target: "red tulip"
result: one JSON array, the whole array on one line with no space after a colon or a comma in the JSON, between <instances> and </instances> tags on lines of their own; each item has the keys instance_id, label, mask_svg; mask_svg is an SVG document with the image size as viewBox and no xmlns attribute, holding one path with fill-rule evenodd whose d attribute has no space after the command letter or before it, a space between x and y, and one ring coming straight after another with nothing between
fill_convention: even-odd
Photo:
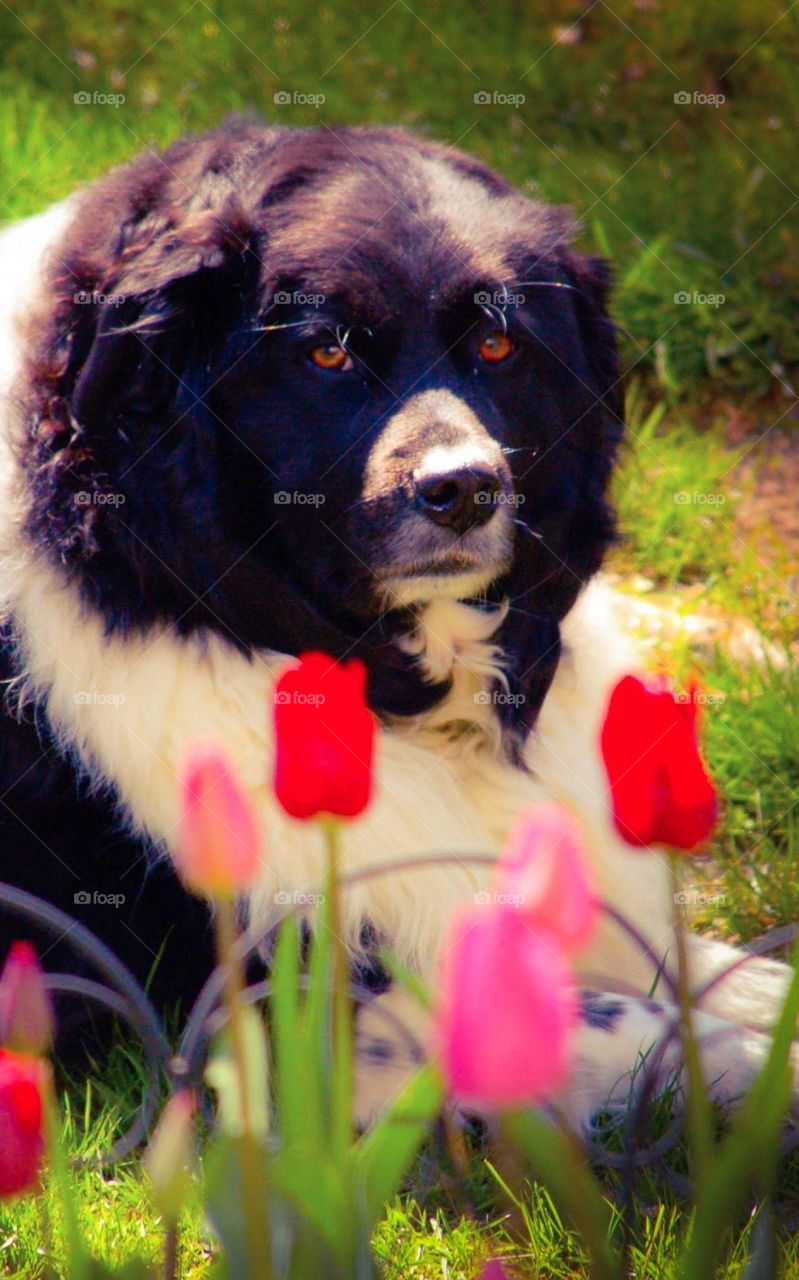
<instances>
[{"instance_id":1,"label":"red tulip","mask_svg":"<svg viewBox=\"0 0 799 1280\"><path fill-rule=\"evenodd\" d=\"M531 925L547 929L558 937L562 946L568 950L579 949L589 941L596 923L597 899L589 869L589 858L576 818L563 806L553 803L534 807L522 813L511 831L498 864L496 886L500 899L515 907Z\"/></svg>"},{"instance_id":2,"label":"red tulip","mask_svg":"<svg viewBox=\"0 0 799 1280\"><path fill-rule=\"evenodd\" d=\"M364 811L371 797L375 722L365 700L366 668L357 658L341 664L321 652L302 654L298 665L283 671L276 684L274 702L276 753L274 785L278 801L293 818L308 819L321 813L342 817L354 817Z\"/></svg>"},{"instance_id":3,"label":"red tulip","mask_svg":"<svg viewBox=\"0 0 799 1280\"><path fill-rule=\"evenodd\" d=\"M557 937L541 929L533 929L518 911L508 906L470 908L454 918L444 959L441 1001L437 1021L439 1056L451 1092L458 1100L486 1109L521 1106L538 1102L553 1091L565 1077L569 1036L577 1011L572 977Z\"/></svg>"},{"instance_id":4,"label":"red tulip","mask_svg":"<svg viewBox=\"0 0 799 1280\"><path fill-rule=\"evenodd\" d=\"M52 1047L55 1031L55 1025L52 1004L34 946L27 941L16 941L11 945L0 979L0 1045L19 1053L39 1056L47 1054Z\"/></svg>"},{"instance_id":5,"label":"red tulip","mask_svg":"<svg viewBox=\"0 0 799 1280\"><path fill-rule=\"evenodd\" d=\"M717 795L700 756L697 741L697 704L694 688L684 700L677 700L664 679L645 681L627 675L614 687L601 733L601 748L610 784L615 825L623 838L634 846L662 844L690 851L707 839L717 821Z\"/></svg>"},{"instance_id":6,"label":"red tulip","mask_svg":"<svg viewBox=\"0 0 799 1280\"><path fill-rule=\"evenodd\" d=\"M37 1184L45 1147L43 1129L44 1108L42 1098L44 1066L37 1060L0 1049L0 1199L34 1189Z\"/></svg>"},{"instance_id":7,"label":"red tulip","mask_svg":"<svg viewBox=\"0 0 799 1280\"><path fill-rule=\"evenodd\" d=\"M221 751L212 745L194 748L184 771L181 822L175 854L176 865L187 886L199 895L230 900L251 887L260 869L259 841L255 818L250 803Z\"/></svg>"}]
</instances>

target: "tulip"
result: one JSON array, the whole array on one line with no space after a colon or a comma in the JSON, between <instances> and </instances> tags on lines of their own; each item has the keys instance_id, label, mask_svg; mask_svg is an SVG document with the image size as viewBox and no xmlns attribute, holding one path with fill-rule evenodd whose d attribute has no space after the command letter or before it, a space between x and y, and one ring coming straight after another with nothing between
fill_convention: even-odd
<instances>
[{"instance_id":1,"label":"tulip","mask_svg":"<svg viewBox=\"0 0 799 1280\"><path fill-rule=\"evenodd\" d=\"M11 946L0 979L0 1044L10 1050L35 1057L47 1055L52 1047L55 1035L55 1023L52 1004L34 948L28 941L16 941Z\"/></svg>"},{"instance_id":2,"label":"tulip","mask_svg":"<svg viewBox=\"0 0 799 1280\"><path fill-rule=\"evenodd\" d=\"M570 972L557 936L542 929L534 929L521 914L509 906L470 909L454 916L443 963L441 1000L436 1025L439 1057L451 1092L458 1100L485 1109L518 1107L539 1102L561 1084L566 1072L569 1035L576 1016L576 1000Z\"/></svg>"},{"instance_id":3,"label":"tulip","mask_svg":"<svg viewBox=\"0 0 799 1280\"><path fill-rule=\"evenodd\" d=\"M700 756L697 740L697 704L694 688L684 700L677 700L664 679L646 681L627 675L613 688L601 734L601 749L610 785L614 822L621 836L634 847L661 844L688 851L694 849L709 837L717 821L717 795Z\"/></svg>"},{"instance_id":4,"label":"tulip","mask_svg":"<svg viewBox=\"0 0 799 1280\"><path fill-rule=\"evenodd\" d=\"M597 915L597 899L589 869L588 854L575 818L564 806L553 803L532 808L522 813L510 833L497 868L496 888L501 899L512 904L533 927L542 927L554 934L567 951L578 949L586 944L592 935Z\"/></svg>"},{"instance_id":5,"label":"tulip","mask_svg":"<svg viewBox=\"0 0 799 1280\"><path fill-rule=\"evenodd\" d=\"M302 654L299 664L283 672L275 684L274 719L276 750L274 785L278 801L293 818L306 819L321 815L351 818L363 812L371 798L375 721L366 701L366 668L357 658L341 664L321 652Z\"/></svg>"},{"instance_id":6,"label":"tulip","mask_svg":"<svg viewBox=\"0 0 799 1280\"><path fill-rule=\"evenodd\" d=\"M39 1060L0 1049L0 1198L8 1197L34 1189L37 1185L45 1147L43 1090L45 1068Z\"/></svg>"},{"instance_id":7,"label":"tulip","mask_svg":"<svg viewBox=\"0 0 799 1280\"><path fill-rule=\"evenodd\" d=\"M260 869L258 832L252 808L223 754L214 745L194 748L187 761L183 779L182 812L175 859L180 875L193 892L219 900L231 900L251 887Z\"/></svg>"},{"instance_id":8,"label":"tulip","mask_svg":"<svg viewBox=\"0 0 799 1280\"><path fill-rule=\"evenodd\" d=\"M195 1098L189 1090L181 1090L168 1101L143 1158L142 1165L149 1178L151 1198L156 1209L168 1224L176 1222L189 1196L191 1185L191 1169L194 1162L196 1138L195 1131Z\"/></svg>"},{"instance_id":9,"label":"tulip","mask_svg":"<svg viewBox=\"0 0 799 1280\"><path fill-rule=\"evenodd\" d=\"M492 1259L486 1263L478 1280L509 1280L508 1273L506 1272L502 1263L499 1259Z\"/></svg>"}]
</instances>

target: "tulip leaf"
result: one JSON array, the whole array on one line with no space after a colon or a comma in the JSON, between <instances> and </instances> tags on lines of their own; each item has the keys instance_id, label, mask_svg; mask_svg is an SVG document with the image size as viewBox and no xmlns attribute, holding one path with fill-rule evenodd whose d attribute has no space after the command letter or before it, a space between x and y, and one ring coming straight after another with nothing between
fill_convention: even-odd
<instances>
[{"instance_id":1,"label":"tulip leaf","mask_svg":"<svg viewBox=\"0 0 799 1280\"><path fill-rule=\"evenodd\" d=\"M258 1011L250 1007L241 1007L238 1013L243 1043L250 1127L250 1131L256 1138L265 1139L269 1130L269 1083L268 1050L264 1022ZM219 1120L222 1131L233 1136L240 1135L244 1130L239 1072L231 1050L230 1027L216 1039L205 1073L206 1082L216 1091L219 1101Z\"/></svg>"},{"instance_id":2,"label":"tulip leaf","mask_svg":"<svg viewBox=\"0 0 799 1280\"><path fill-rule=\"evenodd\" d=\"M303 1033L301 1022L300 978L300 931L296 919L290 918L282 926L273 961L271 1008L279 1128L284 1145L291 1146L302 1141L321 1147L323 1137L321 1100L310 1055L314 1051Z\"/></svg>"},{"instance_id":3,"label":"tulip leaf","mask_svg":"<svg viewBox=\"0 0 799 1280\"><path fill-rule=\"evenodd\" d=\"M324 1117L329 1109L329 1097L331 1034L331 1012L330 989L332 965L330 937L324 905L311 945L308 967L308 992L303 1005L303 1016L301 1022L301 1039L308 1066L309 1088L312 1095L311 1105L316 1106L318 1101L320 1116Z\"/></svg>"},{"instance_id":4,"label":"tulip leaf","mask_svg":"<svg viewBox=\"0 0 799 1280\"><path fill-rule=\"evenodd\" d=\"M363 1207L367 1223L371 1225L378 1219L385 1205L396 1193L433 1120L442 1105L443 1087L439 1074L432 1065L427 1065L417 1072L391 1103L379 1121L359 1142L352 1153L355 1182L355 1193Z\"/></svg>"},{"instance_id":5,"label":"tulip leaf","mask_svg":"<svg viewBox=\"0 0 799 1280\"><path fill-rule=\"evenodd\" d=\"M321 1157L317 1148L300 1145L284 1149L271 1161L270 1178L273 1191L282 1196L294 1206L301 1219L300 1228L308 1222L325 1242L331 1253L343 1263L352 1256L355 1221L345 1172L328 1157Z\"/></svg>"},{"instance_id":6,"label":"tulip leaf","mask_svg":"<svg viewBox=\"0 0 799 1280\"><path fill-rule=\"evenodd\" d=\"M704 1280L715 1273L722 1243L735 1215L741 1208L748 1190L753 1184L768 1189L774 1181L780 1128L789 1108L792 1084L791 1053L799 1009L799 953L794 954L794 971L776 1027L767 1058L719 1150L710 1162L697 1192L693 1228L678 1275L681 1280Z\"/></svg>"},{"instance_id":7,"label":"tulip leaf","mask_svg":"<svg viewBox=\"0 0 799 1280\"><path fill-rule=\"evenodd\" d=\"M780 1270L774 1222L770 1203L766 1203L756 1218L751 1235L751 1251L749 1260L740 1280L778 1280Z\"/></svg>"},{"instance_id":8,"label":"tulip leaf","mask_svg":"<svg viewBox=\"0 0 799 1280\"><path fill-rule=\"evenodd\" d=\"M245 1184L243 1143L250 1140L223 1134L209 1145L204 1160L205 1205L209 1221L221 1241L229 1280L253 1280L256 1258L248 1232L246 1197L258 1193L254 1186ZM269 1219L268 1205L265 1201L258 1216L266 1233ZM257 1243L260 1251L271 1251L271 1239L263 1238ZM251 1150L255 1159L264 1159L264 1153L259 1149Z\"/></svg>"},{"instance_id":9,"label":"tulip leaf","mask_svg":"<svg viewBox=\"0 0 799 1280\"><path fill-rule=\"evenodd\" d=\"M590 1259L592 1280L621 1280L622 1273L620 1257L609 1239L611 1219L610 1212L574 1141L549 1121L532 1112L508 1112L503 1117L503 1129L530 1161L535 1172L579 1233Z\"/></svg>"}]
</instances>

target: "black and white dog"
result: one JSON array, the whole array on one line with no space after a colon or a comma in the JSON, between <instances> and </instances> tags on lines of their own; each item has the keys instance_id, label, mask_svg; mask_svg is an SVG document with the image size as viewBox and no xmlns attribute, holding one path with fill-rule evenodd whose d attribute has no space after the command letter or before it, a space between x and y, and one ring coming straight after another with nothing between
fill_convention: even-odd
<instances>
[{"instance_id":1,"label":"black and white dog","mask_svg":"<svg viewBox=\"0 0 799 1280\"><path fill-rule=\"evenodd\" d=\"M622 399L604 265L571 248L569 214L528 200L475 159L393 129L281 129L235 118L210 134L182 139L162 155L146 153L49 211L0 235L2 426L2 674L9 684L0 756L2 878L64 903L144 974L165 947L156 981L190 996L208 966L206 911L181 893L166 858L176 835L178 770L188 743L210 737L222 742L250 791L263 826L263 878L247 905L251 922L267 926L321 882L323 850L315 829L284 816L269 793L272 681L289 656L311 648L366 662L371 703L382 723L374 805L345 834L348 871L415 854L498 851L515 814L537 800L558 797L580 814L603 895L638 925L667 964L673 952L668 881L661 858L623 846L610 824L597 733L610 685L636 662L594 577L615 529L605 493L622 429ZM581 962L585 984L624 994L586 1018L569 1102L581 1119L604 1102L662 1030L668 1013L644 999L653 979L650 963L610 920ZM491 883L474 864L452 862L365 880L346 895L346 928L355 959L378 938L423 973L433 974L450 912ZM785 979L780 966L757 960L717 986L708 1000L707 1039L708 1074L734 1095L759 1061ZM691 939L698 982L736 958L729 947Z\"/></svg>"}]
</instances>

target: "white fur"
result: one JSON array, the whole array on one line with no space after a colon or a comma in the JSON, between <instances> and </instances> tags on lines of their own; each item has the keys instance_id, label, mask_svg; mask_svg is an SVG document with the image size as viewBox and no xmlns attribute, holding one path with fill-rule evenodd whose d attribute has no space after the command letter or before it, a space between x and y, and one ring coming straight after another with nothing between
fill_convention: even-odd
<instances>
[{"instance_id":1,"label":"white fur","mask_svg":"<svg viewBox=\"0 0 799 1280\"><path fill-rule=\"evenodd\" d=\"M610 688L622 673L636 666L636 656L614 620L611 596L600 582L585 590L563 625L564 655L527 748L529 774L509 766L498 751L497 722L489 686L501 673L501 655L491 642L502 615L471 609L446 593L463 591L462 581L441 578L430 601L420 604L418 632L406 642L435 680L452 674L453 694L432 712L380 734L373 803L364 817L347 826L343 842L345 869L351 871L422 853L454 855L454 863L371 878L346 893L345 923L350 944L357 948L361 923L367 917L404 959L430 975L438 962L450 913L459 902L468 901L488 883L489 871L458 860L459 854L497 852L520 809L553 797L570 804L586 836L602 894L639 926L659 954L671 950L671 914L665 865L657 854L630 849L617 838L611 823L597 737ZM166 851L174 846L180 766L194 740L214 738L223 746L254 802L263 833L263 872L249 905L254 924L278 920L288 896L311 893L322 877L323 851L317 828L288 818L272 799L271 699L275 676L289 658L265 652L249 662L220 636L182 639L168 626L155 627L145 638L109 639L53 565L20 538L11 495L12 462L3 445L0 545L0 603L20 630L25 693L43 704L63 750L69 752L98 787L112 787L133 828L146 833ZM9 300L25 305L35 290L41 255L69 216L68 206L62 206L0 234L0 274L12 269L12 286L4 285L0 331L0 403L13 415L8 390L18 359ZM644 994L652 983L652 967L615 925L606 923L581 962L582 973L603 988ZM782 967L762 964L758 972L770 991L764 1014L757 975L720 985L711 1004L718 1014L755 1027L769 1023L785 977ZM697 970L730 962L731 949L696 942Z\"/></svg>"}]
</instances>

